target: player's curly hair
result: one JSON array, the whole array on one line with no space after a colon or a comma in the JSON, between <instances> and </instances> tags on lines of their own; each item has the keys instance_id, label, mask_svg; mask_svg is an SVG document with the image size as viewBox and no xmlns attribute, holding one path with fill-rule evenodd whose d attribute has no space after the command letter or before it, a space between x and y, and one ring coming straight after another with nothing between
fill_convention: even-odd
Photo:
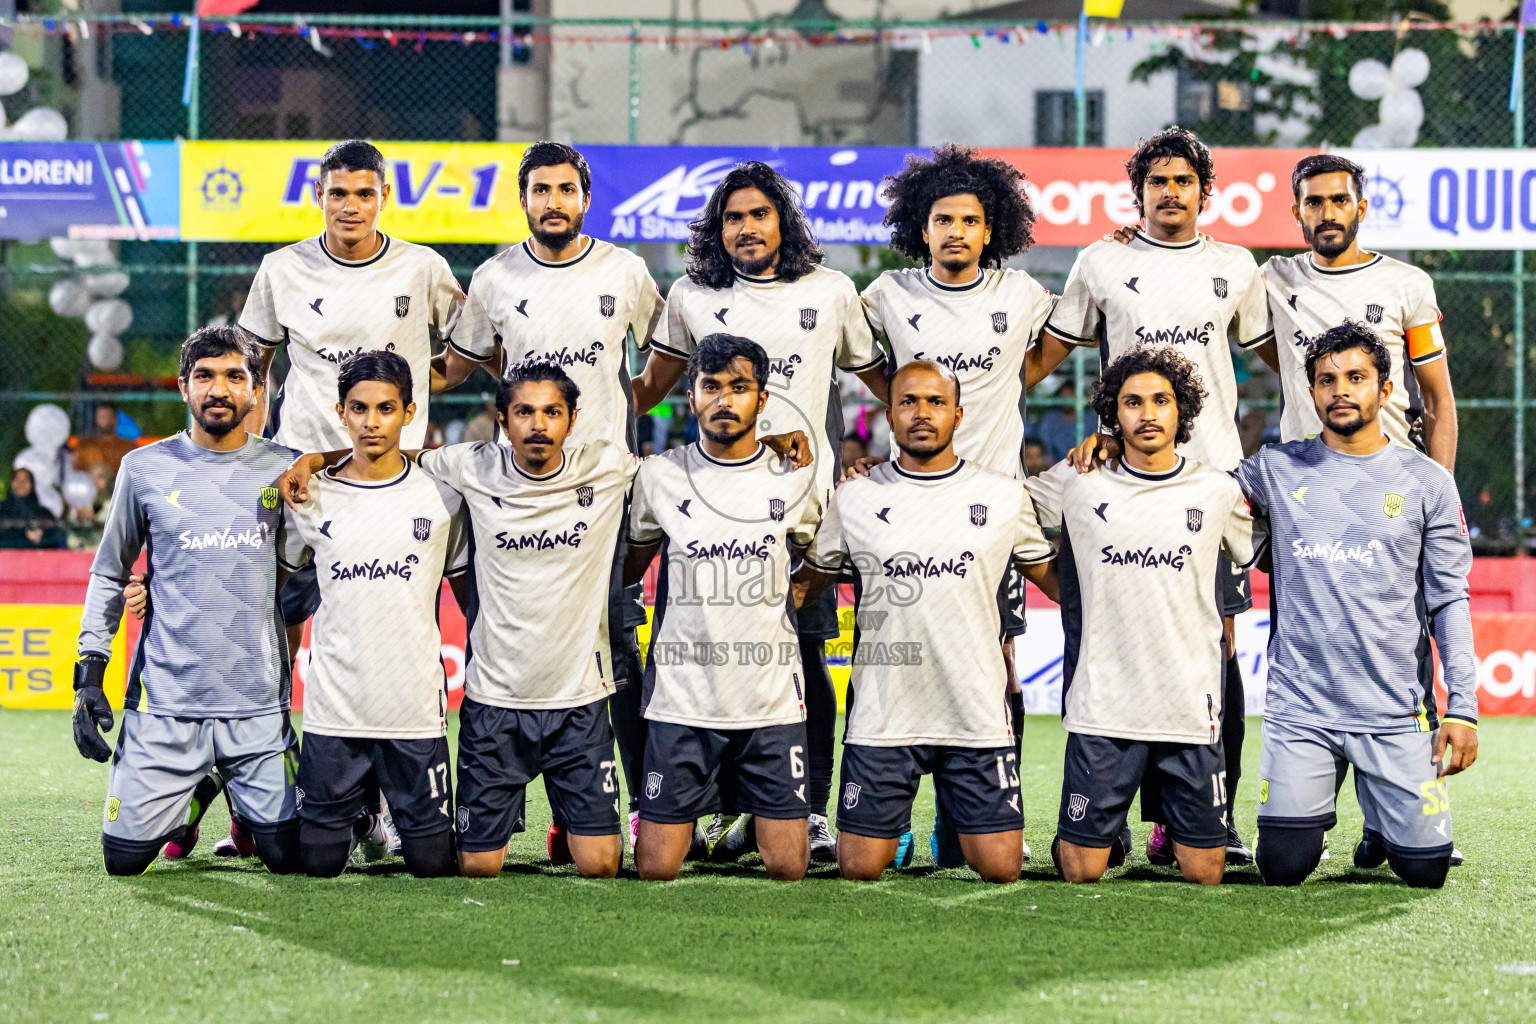
<instances>
[{"instance_id":1,"label":"player's curly hair","mask_svg":"<svg viewBox=\"0 0 1536 1024\"><path fill-rule=\"evenodd\" d=\"M777 276L787 282L793 282L811 271L823 261L823 253L813 234L792 185L768 164L758 161L748 161L737 165L718 183L703 211L689 224L691 235L686 247L686 274L695 283L714 289L729 288L734 280L735 268L721 241L725 207L731 195L744 188L756 188L764 193L778 212L781 239Z\"/></svg>"},{"instance_id":2,"label":"player's curly hair","mask_svg":"<svg viewBox=\"0 0 1536 1024\"><path fill-rule=\"evenodd\" d=\"M1090 393L1090 404L1100 421L1101 427L1118 437L1120 433L1118 422L1118 400L1120 392L1129 378L1142 373L1155 373L1165 378L1172 387L1177 407L1178 421L1175 437L1176 444L1188 443L1193 423L1203 407L1207 392L1196 366L1171 346L1153 347L1143 346L1134 349L1111 362L1103 371Z\"/></svg>"},{"instance_id":3,"label":"player's curly hair","mask_svg":"<svg viewBox=\"0 0 1536 1024\"><path fill-rule=\"evenodd\" d=\"M976 149L947 142L932 149L930 158L910 155L902 172L884 178L881 194L891 202L883 222L893 228L889 247L928 266L932 261L929 245L922 237L933 203L951 195L974 194L981 203L992 236L983 248L980 261L982 267L996 267L1033 245L1032 228L1037 218L1022 188L1024 174L1003 159L979 157Z\"/></svg>"},{"instance_id":4,"label":"player's curly hair","mask_svg":"<svg viewBox=\"0 0 1536 1024\"><path fill-rule=\"evenodd\" d=\"M1151 163L1163 159L1184 158L1197 175L1200 183L1201 206L1208 200L1216 178L1212 157L1208 148L1195 133L1174 124L1161 132L1141 141L1126 163L1126 168L1138 212L1144 216L1142 191Z\"/></svg>"},{"instance_id":5,"label":"player's curly hair","mask_svg":"<svg viewBox=\"0 0 1536 1024\"><path fill-rule=\"evenodd\" d=\"M1378 374L1378 385L1383 388L1391 376L1391 362L1389 350L1376 332L1366 324L1354 319L1346 319L1341 323L1330 328L1305 343L1305 370L1309 384L1315 384L1317 364L1328 356L1355 349L1362 349L1370 356Z\"/></svg>"}]
</instances>

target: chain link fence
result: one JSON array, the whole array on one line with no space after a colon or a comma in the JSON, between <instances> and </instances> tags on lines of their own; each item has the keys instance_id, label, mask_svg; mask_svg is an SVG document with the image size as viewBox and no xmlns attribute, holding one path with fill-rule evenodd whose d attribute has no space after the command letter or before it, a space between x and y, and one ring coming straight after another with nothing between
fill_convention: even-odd
<instances>
[{"instance_id":1,"label":"chain link fence","mask_svg":"<svg viewBox=\"0 0 1536 1024\"><path fill-rule=\"evenodd\" d=\"M1515 34L1510 24L1213 22L1206 24L1094 22L1083 40L1083 110L1077 110L1077 26L1026 22L687 22L412 17L252 16L199 23L197 63L189 75L190 16L123 14L20 19L3 27L33 72L25 91L3 101L9 115L38 104L63 110L75 139L319 139L358 136L381 140L518 141L543 135L576 143L924 146L947 140L989 146L1133 146L1138 138L1174 122L1191 127L1212 144L1234 146L1512 147L1525 137L1509 110ZM1531 275L1518 251L1415 251L1406 257L1435 277L1462 427L1457 479L1483 550L1510 551L1529 530L1529 510L1517 483L1516 437L1524 440L1524 464L1534 464ZM185 423L173 389L152 383L174 375L176 349L190 326L235 313L267 244L125 241L112 244L133 311L121 372L151 381L112 393L148 436L169 433ZM49 287L74 271L43 241L0 243L0 456L7 464L23 446L27 410L45 398L65 404L79 433L87 433L99 393L88 386L87 328L50 312ZM1409 46L1423 52L1431 70L1416 91L1424 115L1411 137L1350 86L1350 70L1367 58L1387 63ZM863 285L893 260L878 247L829 245L829 259ZM1257 361L1238 367L1250 409L1271 409L1278 395ZM1040 251L1020 261L1058 291L1072 254ZM440 245L463 284L495 246ZM640 245L663 289L681 268L676 245ZM440 415L465 416L479 396L453 395ZM1080 413L1073 400L1041 393L1030 401L1041 412L1057 401Z\"/></svg>"}]
</instances>

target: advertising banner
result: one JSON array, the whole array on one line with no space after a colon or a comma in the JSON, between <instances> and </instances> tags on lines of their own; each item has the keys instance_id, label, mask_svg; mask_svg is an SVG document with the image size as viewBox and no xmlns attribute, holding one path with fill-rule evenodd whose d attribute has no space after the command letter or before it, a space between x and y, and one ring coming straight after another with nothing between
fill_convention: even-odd
<instances>
[{"instance_id":1,"label":"advertising banner","mask_svg":"<svg viewBox=\"0 0 1536 1024\"><path fill-rule=\"evenodd\" d=\"M324 220L313 195L322 158L331 141L191 141L183 143L181 193L182 237L189 240L290 242L320 233ZM495 243L520 241L529 235L518 197L517 168L526 145L495 143L386 142L381 145L388 167L386 178L391 191L378 225L382 231L418 243Z\"/></svg>"},{"instance_id":2,"label":"advertising banner","mask_svg":"<svg viewBox=\"0 0 1536 1024\"><path fill-rule=\"evenodd\" d=\"M173 240L179 235L179 152L177 142L120 142L0 143L0 238L33 241L52 237Z\"/></svg>"},{"instance_id":3,"label":"advertising banner","mask_svg":"<svg viewBox=\"0 0 1536 1024\"><path fill-rule=\"evenodd\" d=\"M1337 152L1363 165L1368 176L1366 191L1370 204L1359 235L1362 244L1375 249L1529 249L1536 245L1536 151L1529 149L1456 149L1418 148L1407 150L1341 150Z\"/></svg>"},{"instance_id":4,"label":"advertising banner","mask_svg":"<svg viewBox=\"0 0 1536 1024\"><path fill-rule=\"evenodd\" d=\"M70 708L73 703L73 670L76 659L82 609L79 605L37 604L0 604L0 681L0 707L9 709L32 708ZM123 629L114 640L104 689L114 706L120 706L125 686L129 630Z\"/></svg>"}]
</instances>

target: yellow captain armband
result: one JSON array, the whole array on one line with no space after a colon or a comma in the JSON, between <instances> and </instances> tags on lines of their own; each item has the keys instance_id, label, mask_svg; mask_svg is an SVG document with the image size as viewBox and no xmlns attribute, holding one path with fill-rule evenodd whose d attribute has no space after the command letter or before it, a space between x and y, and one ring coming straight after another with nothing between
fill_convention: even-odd
<instances>
[{"instance_id":1,"label":"yellow captain armband","mask_svg":"<svg viewBox=\"0 0 1536 1024\"><path fill-rule=\"evenodd\" d=\"M1465 726L1471 728L1476 731L1478 727L1476 722L1469 721L1463 718L1446 716L1442 718L1442 724L1446 724L1453 723Z\"/></svg>"}]
</instances>

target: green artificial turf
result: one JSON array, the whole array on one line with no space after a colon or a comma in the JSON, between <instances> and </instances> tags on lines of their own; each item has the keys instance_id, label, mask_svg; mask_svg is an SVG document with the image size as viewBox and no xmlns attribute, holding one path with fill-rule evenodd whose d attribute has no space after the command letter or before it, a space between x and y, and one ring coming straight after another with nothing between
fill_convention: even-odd
<instances>
[{"instance_id":1,"label":"green artificial turf","mask_svg":"<svg viewBox=\"0 0 1536 1024\"><path fill-rule=\"evenodd\" d=\"M222 802L205 823L202 843L187 863L158 862L142 878L110 879L102 873L99 834L106 769L74 753L66 712L4 711L0 727L0 1021L320 1022L453 1021L1107 1021L1536 1021L1536 720L1490 720L1482 726L1483 761L1452 784L1457 841L1468 857L1442 892L1409 891L1386 871L1354 872L1348 858L1361 825L1354 799L1346 793L1329 863L1299 890L1265 890L1253 869L1234 869L1221 889L1196 890L1141 857L1096 886L1070 887L1054 880L1047 853L1058 801L1063 733L1054 719L1030 719L1021 774L1035 859L1019 884L988 887L967 870L935 870L926 850L932 790L925 784L917 811L919 860L875 884L844 883L823 866L800 884L771 884L753 866L692 866L673 884L646 884L629 877L588 882L543 861L548 810L541 791L529 794L528 832L514 839L509 868L498 881L415 880L395 861L326 881L270 876L253 862L216 861L211 847L227 825ZM1250 721L1240 825L1252 841L1260 722Z\"/></svg>"}]
</instances>

